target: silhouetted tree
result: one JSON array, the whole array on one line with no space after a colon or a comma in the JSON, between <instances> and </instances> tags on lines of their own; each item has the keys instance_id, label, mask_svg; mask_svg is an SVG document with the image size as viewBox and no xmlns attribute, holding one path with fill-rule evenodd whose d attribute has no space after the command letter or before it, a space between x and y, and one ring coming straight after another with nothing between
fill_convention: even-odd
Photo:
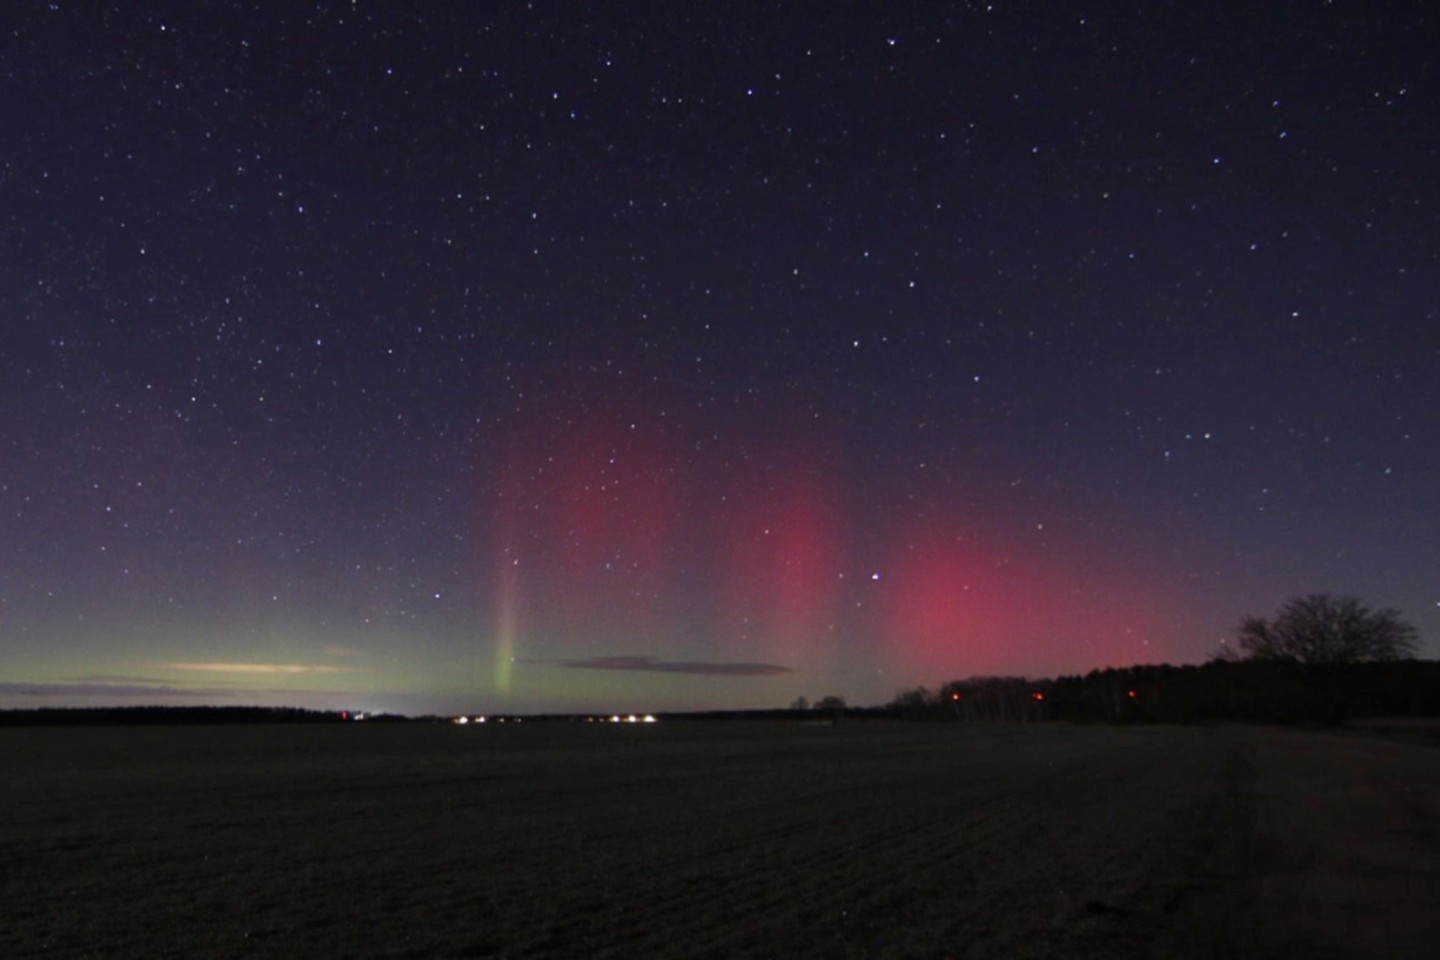
<instances>
[{"instance_id":1,"label":"silhouetted tree","mask_svg":"<svg viewBox=\"0 0 1440 960\"><path fill-rule=\"evenodd\" d=\"M892 704L895 713L908 719L942 719L939 695L925 687L921 686L913 689L898 692Z\"/></svg>"},{"instance_id":2,"label":"silhouetted tree","mask_svg":"<svg viewBox=\"0 0 1440 960\"><path fill-rule=\"evenodd\" d=\"M835 695L827 695L815 703L813 709L818 712L829 713L835 721L840 719L847 707L846 701L842 697Z\"/></svg>"},{"instance_id":3,"label":"silhouetted tree","mask_svg":"<svg viewBox=\"0 0 1440 960\"><path fill-rule=\"evenodd\" d=\"M1419 645L1416 628L1401 618L1399 612L1392 608L1373 610L1353 596L1334 597L1328 594L1312 594L1289 600L1271 621L1261 617L1246 617L1237 630L1238 645L1253 659L1292 661L1308 664L1342 664L1379 661L1392 661L1413 657Z\"/></svg>"}]
</instances>

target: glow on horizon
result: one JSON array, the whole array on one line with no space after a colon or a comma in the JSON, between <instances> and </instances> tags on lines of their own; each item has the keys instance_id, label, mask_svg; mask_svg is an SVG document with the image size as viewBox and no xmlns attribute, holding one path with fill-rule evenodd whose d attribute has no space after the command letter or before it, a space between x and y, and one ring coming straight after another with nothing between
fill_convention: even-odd
<instances>
[{"instance_id":1,"label":"glow on horizon","mask_svg":"<svg viewBox=\"0 0 1440 960\"><path fill-rule=\"evenodd\" d=\"M254 674L338 674L368 672L362 667L346 667L324 664L225 662L169 662L158 665L163 668L177 671Z\"/></svg>"}]
</instances>

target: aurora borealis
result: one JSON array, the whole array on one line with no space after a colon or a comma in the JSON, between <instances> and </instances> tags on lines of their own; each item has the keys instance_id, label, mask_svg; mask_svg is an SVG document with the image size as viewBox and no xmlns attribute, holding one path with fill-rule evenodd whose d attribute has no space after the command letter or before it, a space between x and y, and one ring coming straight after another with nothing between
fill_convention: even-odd
<instances>
[{"instance_id":1,"label":"aurora borealis","mask_svg":"<svg viewBox=\"0 0 1440 960\"><path fill-rule=\"evenodd\" d=\"M1085 12L1069 3L612 7L560 2L414 10L380 3L19 5L4 29L0 224L0 707L145 703L255 703L413 712L774 707L831 693L873 704L905 687L994 672L1038 676L1210 657L1240 618L1307 591L1349 592L1405 613L1433 658L1440 629L1440 162L1433 16L1422 4L1142 7Z\"/></svg>"}]
</instances>

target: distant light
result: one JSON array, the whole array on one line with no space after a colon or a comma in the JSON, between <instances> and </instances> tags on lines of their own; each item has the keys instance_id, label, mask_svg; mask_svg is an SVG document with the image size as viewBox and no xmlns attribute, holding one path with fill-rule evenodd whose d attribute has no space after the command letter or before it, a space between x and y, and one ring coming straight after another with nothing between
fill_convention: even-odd
<instances>
[{"instance_id":1,"label":"distant light","mask_svg":"<svg viewBox=\"0 0 1440 960\"><path fill-rule=\"evenodd\" d=\"M655 723L658 721L652 714L648 714L643 717L643 722L648 723Z\"/></svg>"},{"instance_id":2,"label":"distant light","mask_svg":"<svg viewBox=\"0 0 1440 960\"><path fill-rule=\"evenodd\" d=\"M1133 689L1127 691L1128 698L1133 699L1137 699L1138 695L1137 691Z\"/></svg>"},{"instance_id":3,"label":"distant light","mask_svg":"<svg viewBox=\"0 0 1440 960\"><path fill-rule=\"evenodd\" d=\"M609 722L616 723L621 722L621 718L617 715L612 715Z\"/></svg>"},{"instance_id":4,"label":"distant light","mask_svg":"<svg viewBox=\"0 0 1440 960\"><path fill-rule=\"evenodd\" d=\"M638 722L638 718L635 714L630 714L625 720L629 723L634 723Z\"/></svg>"},{"instance_id":5,"label":"distant light","mask_svg":"<svg viewBox=\"0 0 1440 960\"><path fill-rule=\"evenodd\" d=\"M951 697L952 701L958 701L962 700L962 694L957 691L956 692L952 692Z\"/></svg>"},{"instance_id":6,"label":"distant light","mask_svg":"<svg viewBox=\"0 0 1440 960\"><path fill-rule=\"evenodd\" d=\"M1038 702L1043 702L1046 698L1044 692L1037 691L1032 694L1032 699Z\"/></svg>"},{"instance_id":7,"label":"distant light","mask_svg":"<svg viewBox=\"0 0 1440 960\"><path fill-rule=\"evenodd\" d=\"M469 718L463 715L455 718L454 723L458 725L465 725L469 723Z\"/></svg>"}]
</instances>

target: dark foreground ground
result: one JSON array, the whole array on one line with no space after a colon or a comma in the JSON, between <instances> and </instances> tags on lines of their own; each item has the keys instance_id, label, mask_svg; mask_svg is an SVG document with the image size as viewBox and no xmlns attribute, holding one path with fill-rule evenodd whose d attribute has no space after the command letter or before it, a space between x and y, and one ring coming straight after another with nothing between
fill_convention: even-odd
<instances>
[{"instance_id":1,"label":"dark foreground ground","mask_svg":"<svg viewBox=\"0 0 1440 960\"><path fill-rule=\"evenodd\" d=\"M967 727L873 722L823 726L748 724L265 727L0 730L0 957L1148 957L1430 957L1440 938L1440 893L1435 826L1440 804L1440 751L1416 739L1242 728Z\"/></svg>"}]
</instances>

